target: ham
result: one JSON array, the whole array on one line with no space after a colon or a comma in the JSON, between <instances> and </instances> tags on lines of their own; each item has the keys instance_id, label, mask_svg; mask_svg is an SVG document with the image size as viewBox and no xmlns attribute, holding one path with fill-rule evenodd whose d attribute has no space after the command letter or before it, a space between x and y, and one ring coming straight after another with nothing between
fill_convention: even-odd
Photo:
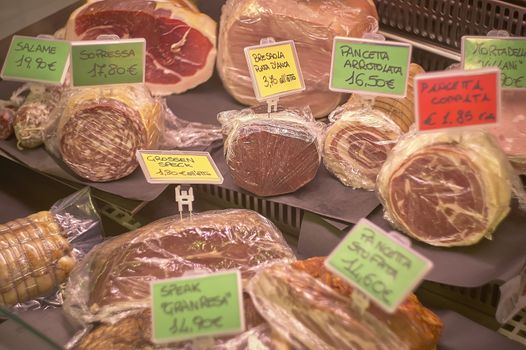
<instances>
[{"instance_id":1,"label":"ham","mask_svg":"<svg viewBox=\"0 0 526 350\"><path fill-rule=\"evenodd\" d=\"M319 0L315 1L297 0L280 1L274 0L228 0L222 10L218 54L218 70L226 90L239 102L248 105L258 104L254 94L243 49L248 46L257 45L262 38L272 37L277 41L294 39L307 91L280 99L283 106L310 106L315 117L325 117L341 103L344 94L329 91L329 74L331 63L331 55L334 36L346 36L361 37L367 29L370 22L367 16L377 17L376 9L371 0Z\"/></svg>"},{"instance_id":2,"label":"ham","mask_svg":"<svg viewBox=\"0 0 526 350\"><path fill-rule=\"evenodd\" d=\"M450 131L412 135L408 135L396 145L381 169L377 179L377 188L380 199L384 206L386 218L398 228L412 237L435 246L461 246L472 245L478 242L484 237L489 237L498 225L507 215L509 211L514 180L509 162L489 134L479 131L454 133Z\"/></svg>"},{"instance_id":3,"label":"ham","mask_svg":"<svg viewBox=\"0 0 526 350\"><path fill-rule=\"evenodd\" d=\"M183 0L160 1L154 0L101 0L88 2L73 12L68 21L65 35L67 40L94 40L100 35L114 34L122 38L146 38L146 74L145 78L147 85L154 95L168 95L174 93L182 93L208 80L212 76L216 52L216 23L208 16L199 12L191 2Z\"/></svg>"}]
</instances>

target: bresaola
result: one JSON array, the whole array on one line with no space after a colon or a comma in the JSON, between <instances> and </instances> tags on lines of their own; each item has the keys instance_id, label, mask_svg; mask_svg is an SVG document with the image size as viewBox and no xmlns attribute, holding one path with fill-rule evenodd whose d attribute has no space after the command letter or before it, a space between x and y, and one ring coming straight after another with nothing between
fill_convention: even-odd
<instances>
[{"instance_id":1,"label":"bresaola","mask_svg":"<svg viewBox=\"0 0 526 350\"><path fill-rule=\"evenodd\" d=\"M471 245L490 235L507 215L510 209L513 179L510 166L503 153L495 144L489 135L480 131L458 133L452 132L439 132L431 134L408 135L396 145L381 169L377 179L377 190L386 212L386 217L397 227L414 238L435 246L458 246Z\"/></svg>"},{"instance_id":2,"label":"bresaola","mask_svg":"<svg viewBox=\"0 0 526 350\"><path fill-rule=\"evenodd\" d=\"M66 40L95 40L99 35L108 34L114 34L122 38L146 38L146 84L154 95L168 95L172 93L181 93L198 85L208 80L212 75L216 53L216 23L206 15L201 13L191 2L183 0L160 1L154 0L101 0L89 2L73 12L68 21L66 29Z\"/></svg>"}]
</instances>

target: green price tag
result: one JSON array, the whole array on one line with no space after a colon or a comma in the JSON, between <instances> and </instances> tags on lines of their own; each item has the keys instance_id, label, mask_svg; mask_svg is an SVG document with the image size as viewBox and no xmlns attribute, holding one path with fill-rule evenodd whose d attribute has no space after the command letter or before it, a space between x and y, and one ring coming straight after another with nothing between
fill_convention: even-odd
<instances>
[{"instance_id":1,"label":"green price tag","mask_svg":"<svg viewBox=\"0 0 526 350\"><path fill-rule=\"evenodd\" d=\"M490 67L498 67L501 71L501 87L505 89L526 89L526 38L522 37L496 37L464 36L462 39L462 63L464 69L476 69Z\"/></svg>"},{"instance_id":2,"label":"green price tag","mask_svg":"<svg viewBox=\"0 0 526 350\"><path fill-rule=\"evenodd\" d=\"M325 266L331 271L340 276L364 293L386 311L391 313L395 312L397 308L415 288L432 267L432 262L390 236L381 229L365 219L361 219L346 236L325 261Z\"/></svg>"},{"instance_id":3,"label":"green price tag","mask_svg":"<svg viewBox=\"0 0 526 350\"><path fill-rule=\"evenodd\" d=\"M70 44L66 41L20 36L13 36L0 76L4 79L9 80L32 81L58 85L63 83L69 58Z\"/></svg>"},{"instance_id":4,"label":"green price tag","mask_svg":"<svg viewBox=\"0 0 526 350\"><path fill-rule=\"evenodd\" d=\"M162 343L185 340L201 337L225 335L230 335L244 331L245 325L240 272L238 270L221 272L205 275L189 276L152 282L151 286L152 306L152 319L153 325L152 340L156 343Z\"/></svg>"},{"instance_id":5,"label":"green price tag","mask_svg":"<svg viewBox=\"0 0 526 350\"><path fill-rule=\"evenodd\" d=\"M72 69L72 86L87 86L104 85L127 84L144 83L145 67L145 39L123 39L121 40L109 40L77 41L71 43Z\"/></svg>"},{"instance_id":6,"label":"green price tag","mask_svg":"<svg viewBox=\"0 0 526 350\"><path fill-rule=\"evenodd\" d=\"M333 46L332 61L330 75L330 90L342 92L354 92L382 96L405 97L407 88L408 71L411 55L411 45L403 43L388 42L371 40L340 37L335 37Z\"/></svg>"}]
</instances>

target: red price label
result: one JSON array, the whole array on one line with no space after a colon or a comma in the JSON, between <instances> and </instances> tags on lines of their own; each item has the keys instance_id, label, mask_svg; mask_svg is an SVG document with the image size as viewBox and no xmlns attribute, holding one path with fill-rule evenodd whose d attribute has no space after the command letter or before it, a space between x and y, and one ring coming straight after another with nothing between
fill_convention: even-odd
<instances>
[{"instance_id":1,"label":"red price label","mask_svg":"<svg viewBox=\"0 0 526 350\"><path fill-rule=\"evenodd\" d=\"M484 70L457 71L423 74L416 77L415 102L418 131L428 131L451 128L494 125L500 120L500 71L496 69L482 69Z\"/></svg>"}]
</instances>

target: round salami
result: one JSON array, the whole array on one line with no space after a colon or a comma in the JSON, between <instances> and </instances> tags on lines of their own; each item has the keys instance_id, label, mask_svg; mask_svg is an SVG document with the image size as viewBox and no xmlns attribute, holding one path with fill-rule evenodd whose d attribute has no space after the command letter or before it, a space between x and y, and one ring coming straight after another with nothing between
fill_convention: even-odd
<instances>
[{"instance_id":1,"label":"round salami","mask_svg":"<svg viewBox=\"0 0 526 350\"><path fill-rule=\"evenodd\" d=\"M157 142L159 133L158 129L160 122L160 104L150 96L148 91L142 87L123 86L125 87L76 89L67 94L59 122L56 141L59 154L72 171L83 178L96 182L100 182L116 180L126 176L133 172L137 166L136 150L154 146Z\"/></svg>"}]
</instances>

